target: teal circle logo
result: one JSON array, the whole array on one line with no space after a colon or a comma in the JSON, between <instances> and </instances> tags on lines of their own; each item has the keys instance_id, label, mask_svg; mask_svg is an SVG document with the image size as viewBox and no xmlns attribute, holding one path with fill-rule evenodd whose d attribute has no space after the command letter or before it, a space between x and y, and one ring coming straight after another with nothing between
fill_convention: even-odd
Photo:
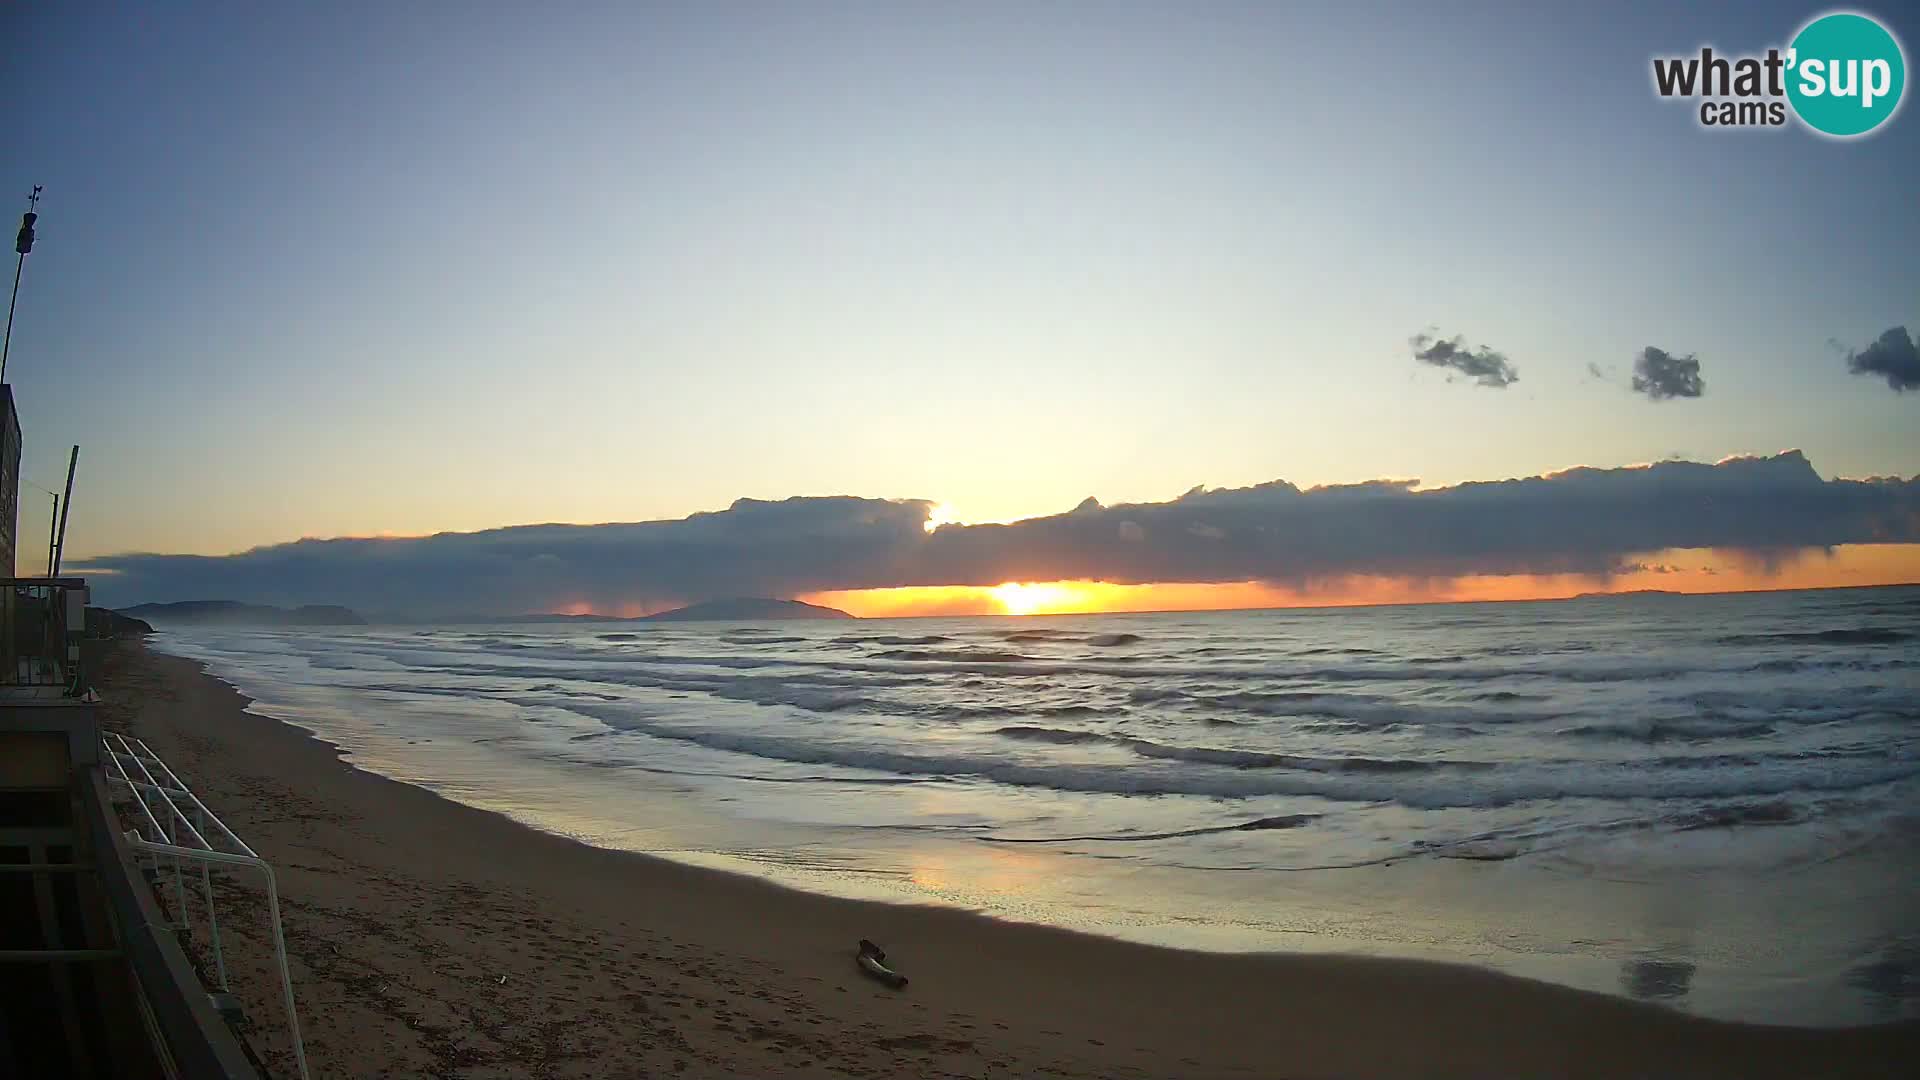
<instances>
[{"instance_id":1,"label":"teal circle logo","mask_svg":"<svg viewBox=\"0 0 1920 1080\"><path fill-rule=\"evenodd\" d=\"M1787 62L1789 99L1798 118L1817 131L1833 137L1854 137L1873 131L1894 115L1902 99L1905 79L1904 55L1898 41L1876 20L1860 14L1843 12L1825 15L1804 26L1790 44Z\"/></svg>"}]
</instances>

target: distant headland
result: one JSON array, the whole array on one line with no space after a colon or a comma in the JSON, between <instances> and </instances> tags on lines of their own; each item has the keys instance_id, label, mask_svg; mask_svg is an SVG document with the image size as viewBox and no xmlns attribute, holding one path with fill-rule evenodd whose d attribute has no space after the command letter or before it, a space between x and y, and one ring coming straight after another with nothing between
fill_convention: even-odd
<instances>
[{"instance_id":1,"label":"distant headland","mask_svg":"<svg viewBox=\"0 0 1920 1080\"><path fill-rule=\"evenodd\" d=\"M839 609L792 600L743 597L707 601L643 617L643 621L702 621L731 620L735 621L849 619L856 617Z\"/></svg>"},{"instance_id":2,"label":"distant headland","mask_svg":"<svg viewBox=\"0 0 1920 1080\"><path fill-rule=\"evenodd\" d=\"M289 608L219 600L143 604L119 610L120 614L158 625L181 625L267 627L354 626L366 625L367 620L349 608L331 605L311 605Z\"/></svg>"},{"instance_id":3,"label":"distant headland","mask_svg":"<svg viewBox=\"0 0 1920 1080\"><path fill-rule=\"evenodd\" d=\"M370 619L347 607L332 605L310 605L292 608L218 600L208 600L142 604L118 610L118 614L157 625L262 628L361 626L371 622L417 624L617 622L769 621L851 619L856 617L839 609L792 600L761 597L736 597L705 601L636 618L601 615L540 614L505 615L474 614L420 618L377 615Z\"/></svg>"}]
</instances>

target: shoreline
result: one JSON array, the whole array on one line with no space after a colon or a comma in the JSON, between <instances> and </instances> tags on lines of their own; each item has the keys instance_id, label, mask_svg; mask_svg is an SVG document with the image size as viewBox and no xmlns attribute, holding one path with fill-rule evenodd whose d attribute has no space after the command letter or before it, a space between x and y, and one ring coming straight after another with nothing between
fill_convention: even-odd
<instances>
[{"instance_id":1,"label":"shoreline","mask_svg":"<svg viewBox=\"0 0 1920 1080\"><path fill-rule=\"evenodd\" d=\"M957 909L834 898L648 855L588 846L354 767L331 742L247 708L251 700L197 663L127 641L111 646L100 670L104 720L145 737L220 815L276 866L285 899L297 994L315 1075L546 1075L1057 1076L1893 1075L1920 1047L1920 1022L1844 1030L1768 1027L1700 1019L1639 1002L1436 962L1315 954L1227 954L1182 951L994 918ZM236 965L236 987L258 1015L259 1047L271 1062L286 1054L273 997L247 982L266 975L265 963ZM913 983L897 993L861 977L852 962L855 941L876 939ZM245 888L222 887L244 910ZM244 913L227 923L244 936Z\"/></svg>"}]
</instances>

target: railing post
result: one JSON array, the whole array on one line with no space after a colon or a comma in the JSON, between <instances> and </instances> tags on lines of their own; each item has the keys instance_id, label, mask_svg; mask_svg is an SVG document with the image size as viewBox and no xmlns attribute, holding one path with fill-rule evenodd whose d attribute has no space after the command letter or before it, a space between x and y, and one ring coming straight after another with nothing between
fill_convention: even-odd
<instances>
[{"instance_id":1,"label":"railing post","mask_svg":"<svg viewBox=\"0 0 1920 1080\"><path fill-rule=\"evenodd\" d=\"M209 922L209 934L215 962L217 980L222 991L230 991L223 953L223 944L220 936L209 866L203 861L200 866L201 871L203 896ZM207 831L203 813L200 827L203 834Z\"/></svg>"},{"instance_id":2,"label":"railing post","mask_svg":"<svg viewBox=\"0 0 1920 1080\"><path fill-rule=\"evenodd\" d=\"M277 959L280 969L285 1005L299 1073L305 1079L308 1075L308 1071L292 987L291 977L277 895L277 884L272 868L263 861L258 863L266 878L269 900L269 909Z\"/></svg>"},{"instance_id":3,"label":"railing post","mask_svg":"<svg viewBox=\"0 0 1920 1080\"><path fill-rule=\"evenodd\" d=\"M189 929L181 873L182 860L200 863L218 979L223 990L229 987L211 887L210 870L213 864L253 867L265 875L274 952L281 978L283 1002L299 1075L304 1080L310 1076L301 1036L275 876L272 867L218 818L143 741L135 739L131 746L123 736L105 732L102 737L107 779L128 789L156 840L145 840L137 829L128 834L128 845L133 853L155 859L166 857L174 863L181 927ZM207 838L211 835L245 853L220 851ZM129 760L146 781L134 780L127 767ZM158 806L166 816L164 826L154 810Z\"/></svg>"}]
</instances>

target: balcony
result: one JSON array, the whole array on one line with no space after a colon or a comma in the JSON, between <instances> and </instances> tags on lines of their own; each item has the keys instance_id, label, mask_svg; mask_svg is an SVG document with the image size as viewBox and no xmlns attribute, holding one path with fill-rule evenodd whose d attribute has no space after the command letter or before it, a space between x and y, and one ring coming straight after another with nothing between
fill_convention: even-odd
<instances>
[{"instance_id":1,"label":"balcony","mask_svg":"<svg viewBox=\"0 0 1920 1080\"><path fill-rule=\"evenodd\" d=\"M168 912L148 880L159 880L157 847L170 858L224 859L255 870L259 860L164 845L159 841L204 836L175 822L131 833L115 806L109 784L131 791L130 767L151 790L140 806L158 805L192 822L173 800L180 780L168 769L165 787L151 783L151 767L164 769L143 742L102 744L94 696L79 663L87 592L83 579L7 579L0 628L0 873L0 1076L112 1078L116 1080L258 1080L260 1072L199 978L183 943L193 939L183 902ZM175 871L175 899L183 895L185 876ZM192 809L217 822L195 798Z\"/></svg>"},{"instance_id":2,"label":"balcony","mask_svg":"<svg viewBox=\"0 0 1920 1080\"><path fill-rule=\"evenodd\" d=\"M0 707L25 703L50 704L77 701L87 693L79 645L85 629L85 607L89 592L83 578L7 578L0 590L4 612L0 614Z\"/></svg>"}]
</instances>

